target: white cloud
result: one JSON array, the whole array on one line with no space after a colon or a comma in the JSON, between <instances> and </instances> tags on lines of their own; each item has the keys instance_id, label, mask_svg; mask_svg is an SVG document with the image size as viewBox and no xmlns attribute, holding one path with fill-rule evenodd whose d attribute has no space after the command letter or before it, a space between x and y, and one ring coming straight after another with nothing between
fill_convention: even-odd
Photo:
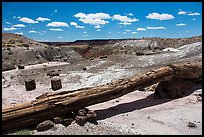
<instances>
[{"instance_id":1,"label":"white cloud","mask_svg":"<svg viewBox=\"0 0 204 137\"><path fill-rule=\"evenodd\" d=\"M10 22L6 22L6 24L12 24Z\"/></svg>"},{"instance_id":2,"label":"white cloud","mask_svg":"<svg viewBox=\"0 0 204 137\"><path fill-rule=\"evenodd\" d=\"M185 26L187 24L181 23L180 24L176 24L176 26Z\"/></svg>"},{"instance_id":3,"label":"white cloud","mask_svg":"<svg viewBox=\"0 0 204 137\"><path fill-rule=\"evenodd\" d=\"M178 14L179 15L186 15L187 12L183 11L179 11Z\"/></svg>"},{"instance_id":4,"label":"white cloud","mask_svg":"<svg viewBox=\"0 0 204 137\"><path fill-rule=\"evenodd\" d=\"M137 31L146 31L146 28L137 28Z\"/></svg>"},{"instance_id":5,"label":"white cloud","mask_svg":"<svg viewBox=\"0 0 204 137\"><path fill-rule=\"evenodd\" d=\"M118 24L129 25L131 25L132 22L140 21L138 19L134 18L130 18L126 16L122 16L118 14L114 15L113 14L113 19L116 20L122 21Z\"/></svg>"},{"instance_id":6,"label":"white cloud","mask_svg":"<svg viewBox=\"0 0 204 137\"><path fill-rule=\"evenodd\" d=\"M76 28L84 28L84 26L76 26Z\"/></svg>"},{"instance_id":7,"label":"white cloud","mask_svg":"<svg viewBox=\"0 0 204 137\"><path fill-rule=\"evenodd\" d=\"M73 22L70 22L70 25L77 26L77 23Z\"/></svg>"},{"instance_id":8,"label":"white cloud","mask_svg":"<svg viewBox=\"0 0 204 137\"><path fill-rule=\"evenodd\" d=\"M16 16L13 16L13 18L16 18Z\"/></svg>"},{"instance_id":9,"label":"white cloud","mask_svg":"<svg viewBox=\"0 0 204 137\"><path fill-rule=\"evenodd\" d=\"M26 23L38 23L38 21L35 21L29 18L25 17L22 18L18 20Z\"/></svg>"},{"instance_id":10,"label":"white cloud","mask_svg":"<svg viewBox=\"0 0 204 137\"><path fill-rule=\"evenodd\" d=\"M126 34L128 32L124 32L121 34Z\"/></svg>"},{"instance_id":11,"label":"white cloud","mask_svg":"<svg viewBox=\"0 0 204 137\"><path fill-rule=\"evenodd\" d=\"M39 17L35 20L42 21L50 21L50 19L48 18Z\"/></svg>"},{"instance_id":12,"label":"white cloud","mask_svg":"<svg viewBox=\"0 0 204 137\"><path fill-rule=\"evenodd\" d=\"M67 23L63 22L51 22L53 23L48 23L47 26L56 27L69 27L69 25Z\"/></svg>"},{"instance_id":13,"label":"white cloud","mask_svg":"<svg viewBox=\"0 0 204 137\"><path fill-rule=\"evenodd\" d=\"M194 17L192 20L196 20Z\"/></svg>"},{"instance_id":14,"label":"white cloud","mask_svg":"<svg viewBox=\"0 0 204 137\"><path fill-rule=\"evenodd\" d=\"M16 27L27 27L25 25L21 24L17 24L12 26Z\"/></svg>"},{"instance_id":15,"label":"white cloud","mask_svg":"<svg viewBox=\"0 0 204 137\"><path fill-rule=\"evenodd\" d=\"M130 16L133 16L133 14L131 13L127 14Z\"/></svg>"},{"instance_id":16,"label":"white cloud","mask_svg":"<svg viewBox=\"0 0 204 137\"><path fill-rule=\"evenodd\" d=\"M53 11L56 13L59 11L56 9Z\"/></svg>"},{"instance_id":17,"label":"white cloud","mask_svg":"<svg viewBox=\"0 0 204 137\"><path fill-rule=\"evenodd\" d=\"M190 13L187 15L192 16L197 16L201 14L196 12L194 13Z\"/></svg>"},{"instance_id":18,"label":"white cloud","mask_svg":"<svg viewBox=\"0 0 204 137\"><path fill-rule=\"evenodd\" d=\"M127 32L131 32L131 30L124 30Z\"/></svg>"},{"instance_id":19,"label":"white cloud","mask_svg":"<svg viewBox=\"0 0 204 137\"><path fill-rule=\"evenodd\" d=\"M158 29L165 29L167 28L162 26L160 27L147 27L145 28L155 30Z\"/></svg>"},{"instance_id":20,"label":"white cloud","mask_svg":"<svg viewBox=\"0 0 204 137\"><path fill-rule=\"evenodd\" d=\"M65 30L58 28L53 29L55 28L49 30L56 31L63 31Z\"/></svg>"},{"instance_id":21,"label":"white cloud","mask_svg":"<svg viewBox=\"0 0 204 137\"><path fill-rule=\"evenodd\" d=\"M95 30L98 31L102 31L99 29Z\"/></svg>"},{"instance_id":22,"label":"white cloud","mask_svg":"<svg viewBox=\"0 0 204 137\"><path fill-rule=\"evenodd\" d=\"M87 37L89 36L85 34L84 36L83 34L83 37Z\"/></svg>"},{"instance_id":23,"label":"white cloud","mask_svg":"<svg viewBox=\"0 0 204 137\"><path fill-rule=\"evenodd\" d=\"M74 17L79 18L80 21L86 24L88 24L92 25L96 28L101 28L101 25L106 25L104 24L110 23L104 19L108 19L111 18L109 14L103 13L97 13L93 14L95 13L87 14L82 13L78 13L74 15Z\"/></svg>"},{"instance_id":24,"label":"white cloud","mask_svg":"<svg viewBox=\"0 0 204 137\"><path fill-rule=\"evenodd\" d=\"M132 34L137 34L137 32L132 32Z\"/></svg>"},{"instance_id":25,"label":"white cloud","mask_svg":"<svg viewBox=\"0 0 204 137\"><path fill-rule=\"evenodd\" d=\"M167 20L174 19L174 16L170 14L161 14L157 13L153 12L155 13L149 13L148 17L147 15L146 18L150 19L163 20Z\"/></svg>"},{"instance_id":26,"label":"white cloud","mask_svg":"<svg viewBox=\"0 0 204 137\"><path fill-rule=\"evenodd\" d=\"M97 25L93 27L97 29L100 28L102 27L100 25Z\"/></svg>"},{"instance_id":27,"label":"white cloud","mask_svg":"<svg viewBox=\"0 0 204 137\"><path fill-rule=\"evenodd\" d=\"M87 32L85 31L82 33L87 34Z\"/></svg>"},{"instance_id":28,"label":"white cloud","mask_svg":"<svg viewBox=\"0 0 204 137\"><path fill-rule=\"evenodd\" d=\"M62 39L64 37L59 37L57 38Z\"/></svg>"},{"instance_id":29,"label":"white cloud","mask_svg":"<svg viewBox=\"0 0 204 137\"><path fill-rule=\"evenodd\" d=\"M30 31L28 32L30 33L38 33L36 31L32 30Z\"/></svg>"},{"instance_id":30,"label":"white cloud","mask_svg":"<svg viewBox=\"0 0 204 137\"><path fill-rule=\"evenodd\" d=\"M84 28L84 26L78 26L76 22L71 22L70 25L75 26L77 28Z\"/></svg>"},{"instance_id":31,"label":"white cloud","mask_svg":"<svg viewBox=\"0 0 204 137\"><path fill-rule=\"evenodd\" d=\"M22 17L17 17L19 19Z\"/></svg>"},{"instance_id":32,"label":"white cloud","mask_svg":"<svg viewBox=\"0 0 204 137\"><path fill-rule=\"evenodd\" d=\"M4 28L5 31L10 31L17 30L17 28L12 27L10 28Z\"/></svg>"},{"instance_id":33,"label":"white cloud","mask_svg":"<svg viewBox=\"0 0 204 137\"><path fill-rule=\"evenodd\" d=\"M15 34L18 34L23 35L23 33L21 32L15 32Z\"/></svg>"}]
</instances>

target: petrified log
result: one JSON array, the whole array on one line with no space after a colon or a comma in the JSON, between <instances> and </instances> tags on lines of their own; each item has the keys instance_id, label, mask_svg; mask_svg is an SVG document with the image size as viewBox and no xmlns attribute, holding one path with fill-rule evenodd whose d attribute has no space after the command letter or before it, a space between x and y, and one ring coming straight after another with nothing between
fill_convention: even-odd
<instances>
[{"instance_id":1,"label":"petrified log","mask_svg":"<svg viewBox=\"0 0 204 137\"><path fill-rule=\"evenodd\" d=\"M18 65L18 67L17 65L18 69L24 69L26 67L22 65Z\"/></svg>"},{"instance_id":2,"label":"petrified log","mask_svg":"<svg viewBox=\"0 0 204 137\"><path fill-rule=\"evenodd\" d=\"M29 79L25 81L25 86L27 91L29 91L35 89L36 87L35 79Z\"/></svg>"},{"instance_id":3,"label":"petrified log","mask_svg":"<svg viewBox=\"0 0 204 137\"><path fill-rule=\"evenodd\" d=\"M202 62L195 64L190 64L170 65L142 74L128 78L116 81L111 82L111 83L94 87L87 88L83 88L78 90L57 92L55 93L53 92L45 93L38 97L32 101L20 104L16 104L2 110L2 127L3 131L19 128L22 128L36 125L48 119L52 119L55 117L65 113L72 112L91 105L111 100L122 96L126 94L134 91L137 89L143 88L156 83L163 81L169 80L178 75L183 71L181 70L186 70L186 77L190 73L196 73L196 76L202 76ZM190 77L193 75L189 75Z\"/></svg>"},{"instance_id":4,"label":"petrified log","mask_svg":"<svg viewBox=\"0 0 204 137\"><path fill-rule=\"evenodd\" d=\"M54 76L51 80L51 86L52 90L57 90L62 88L61 80L59 78L55 76L55 78Z\"/></svg>"}]
</instances>

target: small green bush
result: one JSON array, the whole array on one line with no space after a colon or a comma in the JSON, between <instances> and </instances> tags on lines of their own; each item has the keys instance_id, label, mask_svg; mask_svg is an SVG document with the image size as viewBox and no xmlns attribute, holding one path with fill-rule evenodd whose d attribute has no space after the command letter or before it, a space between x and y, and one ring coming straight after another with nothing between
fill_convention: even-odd
<instances>
[{"instance_id":1,"label":"small green bush","mask_svg":"<svg viewBox=\"0 0 204 137\"><path fill-rule=\"evenodd\" d=\"M8 55L12 55L14 53L10 50L8 53Z\"/></svg>"},{"instance_id":2,"label":"small green bush","mask_svg":"<svg viewBox=\"0 0 204 137\"><path fill-rule=\"evenodd\" d=\"M11 41L10 39L8 43L11 44L15 44L15 40L11 39Z\"/></svg>"},{"instance_id":3,"label":"small green bush","mask_svg":"<svg viewBox=\"0 0 204 137\"><path fill-rule=\"evenodd\" d=\"M25 44L21 44L21 46L25 47L29 47L29 44L23 43Z\"/></svg>"}]
</instances>

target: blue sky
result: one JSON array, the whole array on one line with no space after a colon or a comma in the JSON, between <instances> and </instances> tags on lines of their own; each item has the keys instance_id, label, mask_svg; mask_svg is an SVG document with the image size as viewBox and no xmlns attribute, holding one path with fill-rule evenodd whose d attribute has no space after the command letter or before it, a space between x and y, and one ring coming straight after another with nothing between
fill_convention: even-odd
<instances>
[{"instance_id":1,"label":"blue sky","mask_svg":"<svg viewBox=\"0 0 204 137\"><path fill-rule=\"evenodd\" d=\"M202 33L202 2L2 2L2 32L23 34L25 36L40 41L71 41L85 39L111 39L130 38L153 37L175 38L178 37L189 37L203 34Z\"/></svg>"}]
</instances>

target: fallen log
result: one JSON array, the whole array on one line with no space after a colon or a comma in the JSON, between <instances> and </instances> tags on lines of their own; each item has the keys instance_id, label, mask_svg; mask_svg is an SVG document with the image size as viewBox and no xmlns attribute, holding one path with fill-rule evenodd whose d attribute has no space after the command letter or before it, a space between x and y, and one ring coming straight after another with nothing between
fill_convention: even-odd
<instances>
[{"instance_id":1,"label":"fallen log","mask_svg":"<svg viewBox=\"0 0 204 137\"><path fill-rule=\"evenodd\" d=\"M34 100L26 103L16 104L2 110L2 127L3 131L23 128L31 126L35 126L41 122L61 115L68 112L72 112L88 106L107 101L120 97L126 94L134 91L137 89L143 88L162 81L166 81L178 76L181 77L181 74L186 77L202 77L202 62L198 63L190 64L178 64L170 65L142 74L128 78L115 81L107 84L89 88L83 88L78 90L57 92L53 93L54 92L45 93L38 97Z\"/></svg>"}]
</instances>

